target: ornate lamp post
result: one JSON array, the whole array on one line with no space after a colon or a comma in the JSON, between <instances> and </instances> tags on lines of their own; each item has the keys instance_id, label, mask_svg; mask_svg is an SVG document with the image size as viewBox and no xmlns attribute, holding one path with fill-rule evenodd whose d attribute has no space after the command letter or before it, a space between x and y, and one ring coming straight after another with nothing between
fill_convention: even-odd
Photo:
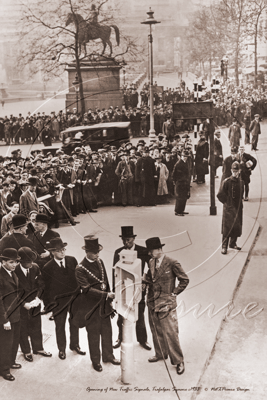
<instances>
[{"instance_id":1,"label":"ornate lamp post","mask_svg":"<svg viewBox=\"0 0 267 400\"><path fill-rule=\"evenodd\" d=\"M150 8L148 12L147 11L148 18L144 21L140 23L143 24L149 25L149 33L148 37L149 43L149 61L150 59L149 66L150 88L150 125L149 136L151 141L155 140L154 119L154 104L153 83L153 42L152 29L152 25L160 23L160 21L155 20L153 16L154 12Z\"/></svg>"},{"instance_id":2,"label":"ornate lamp post","mask_svg":"<svg viewBox=\"0 0 267 400\"><path fill-rule=\"evenodd\" d=\"M73 87L74 86L76 94L76 101L77 115L78 113L78 105L79 97L78 99L79 93L79 88L80 90L79 83L78 75L76 72L75 79L72 83Z\"/></svg>"}]
</instances>

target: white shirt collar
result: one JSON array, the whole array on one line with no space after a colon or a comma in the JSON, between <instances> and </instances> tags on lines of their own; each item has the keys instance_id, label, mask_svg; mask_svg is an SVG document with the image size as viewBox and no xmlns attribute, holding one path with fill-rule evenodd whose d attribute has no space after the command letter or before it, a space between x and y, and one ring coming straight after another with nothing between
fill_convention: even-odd
<instances>
[{"instance_id":1,"label":"white shirt collar","mask_svg":"<svg viewBox=\"0 0 267 400\"><path fill-rule=\"evenodd\" d=\"M94 263L96 261L90 260L90 259L86 257L86 260L91 263Z\"/></svg>"},{"instance_id":2,"label":"white shirt collar","mask_svg":"<svg viewBox=\"0 0 267 400\"><path fill-rule=\"evenodd\" d=\"M25 268L20 264L20 267L25 276L27 276L27 272L30 270Z\"/></svg>"},{"instance_id":3,"label":"white shirt collar","mask_svg":"<svg viewBox=\"0 0 267 400\"><path fill-rule=\"evenodd\" d=\"M64 269L66 267L65 262L65 258L61 259L63 260L59 260L55 258L54 257L54 261L61 267L61 263L63 263Z\"/></svg>"},{"instance_id":4,"label":"white shirt collar","mask_svg":"<svg viewBox=\"0 0 267 400\"><path fill-rule=\"evenodd\" d=\"M46 232L48 228L43 232L39 232L42 237L43 237Z\"/></svg>"}]
</instances>

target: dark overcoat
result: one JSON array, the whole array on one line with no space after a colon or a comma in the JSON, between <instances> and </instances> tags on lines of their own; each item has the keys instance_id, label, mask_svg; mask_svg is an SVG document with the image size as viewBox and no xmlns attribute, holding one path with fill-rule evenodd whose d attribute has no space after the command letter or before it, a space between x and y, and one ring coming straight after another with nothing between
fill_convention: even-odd
<instances>
[{"instance_id":1,"label":"dark overcoat","mask_svg":"<svg viewBox=\"0 0 267 400\"><path fill-rule=\"evenodd\" d=\"M141 184L141 196L145 198L149 198L153 199L155 197L154 176L156 172L154 160L149 156L147 157L142 157L137 160L135 174L135 181Z\"/></svg>"},{"instance_id":2,"label":"dark overcoat","mask_svg":"<svg viewBox=\"0 0 267 400\"><path fill-rule=\"evenodd\" d=\"M240 177L238 179L232 176L226 179L225 179L217 195L218 200L223 203L222 231L222 235L225 237L240 237L242 233L243 206L243 201L242 203L244 188L244 184Z\"/></svg>"},{"instance_id":3,"label":"dark overcoat","mask_svg":"<svg viewBox=\"0 0 267 400\"><path fill-rule=\"evenodd\" d=\"M175 164L173 172L173 180L175 183L175 196L179 199L184 200L182 199L187 199L189 194L190 188L189 177L190 179L189 171L189 167L187 163L186 163L181 159Z\"/></svg>"},{"instance_id":4,"label":"dark overcoat","mask_svg":"<svg viewBox=\"0 0 267 400\"><path fill-rule=\"evenodd\" d=\"M241 174L241 178L245 184L246 184L250 183L250 179L251 171L255 168L257 164L257 160L254 157L247 153L243 153L241 156L240 160ZM253 165L249 168L246 164L248 161L252 161Z\"/></svg>"},{"instance_id":5,"label":"dark overcoat","mask_svg":"<svg viewBox=\"0 0 267 400\"><path fill-rule=\"evenodd\" d=\"M195 162L196 174L199 175L205 175L209 173L208 162L209 161L203 161L203 159L204 159L208 160L209 154L209 146L208 142L201 140L198 143L196 150Z\"/></svg>"}]
</instances>

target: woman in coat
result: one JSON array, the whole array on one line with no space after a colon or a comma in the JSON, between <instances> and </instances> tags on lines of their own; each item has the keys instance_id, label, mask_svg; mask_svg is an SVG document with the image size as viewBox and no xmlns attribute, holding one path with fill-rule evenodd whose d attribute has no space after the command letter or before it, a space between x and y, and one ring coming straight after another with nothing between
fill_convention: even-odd
<instances>
[{"instance_id":1,"label":"woman in coat","mask_svg":"<svg viewBox=\"0 0 267 400\"><path fill-rule=\"evenodd\" d=\"M201 133L200 139L197 145L196 151L195 162L195 166L197 178L197 182L198 184L205 183L205 175L209 173L208 165L209 149L209 145L205 138L205 137L204 133Z\"/></svg>"},{"instance_id":2,"label":"woman in coat","mask_svg":"<svg viewBox=\"0 0 267 400\"><path fill-rule=\"evenodd\" d=\"M168 194L168 189L167 182L169 175L169 171L166 165L162 163L162 159L163 159L161 155L160 155L158 156L157 156L155 165L156 169L156 174L157 178L155 178L156 182L157 203L162 204L166 202L166 198Z\"/></svg>"}]
</instances>

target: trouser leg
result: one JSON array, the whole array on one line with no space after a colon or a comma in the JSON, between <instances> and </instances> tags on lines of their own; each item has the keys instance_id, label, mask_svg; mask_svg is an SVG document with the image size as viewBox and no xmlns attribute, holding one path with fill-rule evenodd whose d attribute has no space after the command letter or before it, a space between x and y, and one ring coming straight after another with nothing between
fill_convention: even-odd
<instances>
[{"instance_id":1,"label":"trouser leg","mask_svg":"<svg viewBox=\"0 0 267 400\"><path fill-rule=\"evenodd\" d=\"M96 364L99 364L101 355L100 350L100 340L101 324L99 312L99 308L97 308L92 314L88 320L87 319L86 327L88 339L88 343L91 361Z\"/></svg>"},{"instance_id":2,"label":"trouser leg","mask_svg":"<svg viewBox=\"0 0 267 400\"><path fill-rule=\"evenodd\" d=\"M30 321L29 320L27 313L24 312L24 310L21 310L21 317L20 324L21 322L20 333L20 346L21 350L24 354L28 354L31 353L31 348L28 336L29 336L29 328L28 326Z\"/></svg>"},{"instance_id":3,"label":"trouser leg","mask_svg":"<svg viewBox=\"0 0 267 400\"><path fill-rule=\"evenodd\" d=\"M70 347L75 348L73 347L79 346L79 328L75 325L73 323L73 319L71 318L69 318L69 322L70 338Z\"/></svg>"},{"instance_id":4,"label":"trouser leg","mask_svg":"<svg viewBox=\"0 0 267 400\"><path fill-rule=\"evenodd\" d=\"M237 240L237 236L231 236L230 239L229 247L232 248L234 248L236 245Z\"/></svg>"},{"instance_id":5,"label":"trouser leg","mask_svg":"<svg viewBox=\"0 0 267 400\"><path fill-rule=\"evenodd\" d=\"M11 323L11 330L13 330L13 334L11 352L11 365L13 365L15 363L19 345L20 335L20 320L19 322L13 323Z\"/></svg>"},{"instance_id":6,"label":"trouser leg","mask_svg":"<svg viewBox=\"0 0 267 400\"><path fill-rule=\"evenodd\" d=\"M41 315L36 315L38 316L32 317L30 318L29 323L29 335L31 340L32 350L35 351L42 351L43 349L43 341L42 330L41 319Z\"/></svg>"},{"instance_id":7,"label":"trouser leg","mask_svg":"<svg viewBox=\"0 0 267 400\"><path fill-rule=\"evenodd\" d=\"M55 327L56 335L56 339L59 352L60 351L65 351L66 347L66 336L65 327L67 315L67 311L68 310L64 309L58 315L54 316Z\"/></svg>"},{"instance_id":8,"label":"trouser leg","mask_svg":"<svg viewBox=\"0 0 267 400\"><path fill-rule=\"evenodd\" d=\"M248 197L249 191L249 184L247 183L244 184L244 190L245 188L244 192L245 190L245 198Z\"/></svg>"},{"instance_id":9,"label":"trouser leg","mask_svg":"<svg viewBox=\"0 0 267 400\"><path fill-rule=\"evenodd\" d=\"M160 321L156 313L149 309L149 320L150 328L152 333L153 341L155 352L156 357L161 358L166 358L168 355L168 347L165 341Z\"/></svg>"},{"instance_id":10,"label":"trouser leg","mask_svg":"<svg viewBox=\"0 0 267 400\"><path fill-rule=\"evenodd\" d=\"M146 343L147 341L147 333L145 323L144 310L145 312L145 301L143 300L141 300L138 305L138 319L136 322L136 333L137 341L140 343Z\"/></svg>"},{"instance_id":11,"label":"trouser leg","mask_svg":"<svg viewBox=\"0 0 267 400\"><path fill-rule=\"evenodd\" d=\"M222 247L223 249L227 249L228 248L229 238L228 236L224 236L223 234L222 243Z\"/></svg>"},{"instance_id":12,"label":"trouser leg","mask_svg":"<svg viewBox=\"0 0 267 400\"><path fill-rule=\"evenodd\" d=\"M162 318L160 316L161 313L158 313L160 319L159 320L163 334L165 342L168 348L168 354L170 358L172 365L176 365L184 361L184 359L182 351L179 340L179 336L178 323L177 313L176 309L172 309L174 310L170 310L168 314Z\"/></svg>"},{"instance_id":13,"label":"trouser leg","mask_svg":"<svg viewBox=\"0 0 267 400\"><path fill-rule=\"evenodd\" d=\"M102 318L101 319L101 336L102 356L103 362L108 361L114 358L113 354L112 341L112 331L111 320L109 316L108 317Z\"/></svg>"}]
</instances>

